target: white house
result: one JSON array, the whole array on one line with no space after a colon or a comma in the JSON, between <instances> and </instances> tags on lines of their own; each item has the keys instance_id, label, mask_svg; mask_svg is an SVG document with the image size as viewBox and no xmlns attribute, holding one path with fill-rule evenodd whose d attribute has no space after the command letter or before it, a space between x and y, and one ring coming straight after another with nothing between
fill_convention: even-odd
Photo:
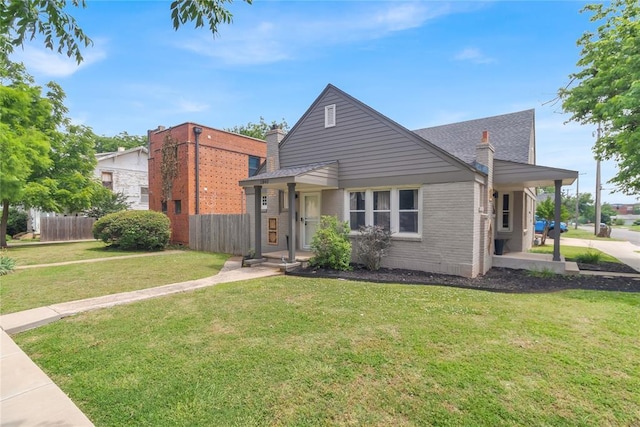
<instances>
[{"instance_id":1,"label":"white house","mask_svg":"<svg viewBox=\"0 0 640 427\"><path fill-rule=\"evenodd\" d=\"M148 149L142 146L126 150L122 148L115 152L100 153L96 154L98 163L94 171L95 177L101 181L104 186L110 189L115 193L122 192L127 198L132 210L147 210L149 206L148 179Z\"/></svg>"}]
</instances>

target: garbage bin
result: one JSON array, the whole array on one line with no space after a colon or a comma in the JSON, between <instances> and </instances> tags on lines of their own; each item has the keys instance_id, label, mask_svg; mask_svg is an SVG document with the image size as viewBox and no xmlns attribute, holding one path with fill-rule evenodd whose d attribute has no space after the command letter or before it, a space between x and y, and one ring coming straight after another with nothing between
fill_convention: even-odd
<instances>
[{"instance_id":1,"label":"garbage bin","mask_svg":"<svg viewBox=\"0 0 640 427\"><path fill-rule=\"evenodd\" d=\"M495 239L494 243L495 249L495 254L498 255L503 255L505 242L506 242L506 239Z\"/></svg>"}]
</instances>

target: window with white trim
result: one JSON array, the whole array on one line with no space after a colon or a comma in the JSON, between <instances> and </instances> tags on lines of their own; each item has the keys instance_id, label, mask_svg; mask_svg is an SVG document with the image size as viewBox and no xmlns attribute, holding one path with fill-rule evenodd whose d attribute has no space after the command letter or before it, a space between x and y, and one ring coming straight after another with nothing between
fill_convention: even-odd
<instances>
[{"instance_id":1,"label":"window with white trim","mask_svg":"<svg viewBox=\"0 0 640 427\"><path fill-rule=\"evenodd\" d=\"M386 189L372 189L348 191L344 194L347 199L345 214L350 225L352 232L358 231L361 226L372 225L381 226L391 231L395 236L417 237L421 231L421 196L421 191L417 188L388 188Z\"/></svg>"},{"instance_id":2,"label":"window with white trim","mask_svg":"<svg viewBox=\"0 0 640 427\"><path fill-rule=\"evenodd\" d=\"M511 193L499 193L498 202L498 216L497 220L498 224L498 231L508 232L512 231L512 227L513 207L512 208L513 194Z\"/></svg>"},{"instance_id":3,"label":"window with white trim","mask_svg":"<svg viewBox=\"0 0 640 427\"><path fill-rule=\"evenodd\" d=\"M373 224L384 228L390 231L391 215L391 208L390 191L386 190L387 191L373 191Z\"/></svg>"},{"instance_id":4,"label":"window with white trim","mask_svg":"<svg viewBox=\"0 0 640 427\"><path fill-rule=\"evenodd\" d=\"M418 233L418 220L419 216L418 193L418 189L401 189L399 192L399 206L398 210L399 214L399 233Z\"/></svg>"},{"instance_id":5,"label":"window with white trim","mask_svg":"<svg viewBox=\"0 0 640 427\"><path fill-rule=\"evenodd\" d=\"M140 187L140 203L145 204L149 203L149 198L148 187Z\"/></svg>"},{"instance_id":6,"label":"window with white trim","mask_svg":"<svg viewBox=\"0 0 640 427\"><path fill-rule=\"evenodd\" d=\"M266 195L262 195L261 198L261 209L262 211L266 211L268 206L268 196Z\"/></svg>"},{"instance_id":7,"label":"window with white trim","mask_svg":"<svg viewBox=\"0 0 640 427\"><path fill-rule=\"evenodd\" d=\"M351 230L357 231L360 227L365 225L366 203L366 193L363 191L359 191L355 192L349 192L349 221Z\"/></svg>"},{"instance_id":8,"label":"window with white trim","mask_svg":"<svg viewBox=\"0 0 640 427\"><path fill-rule=\"evenodd\" d=\"M333 105L329 105L325 106L325 128L333 127L336 126L336 104L331 104Z\"/></svg>"}]
</instances>

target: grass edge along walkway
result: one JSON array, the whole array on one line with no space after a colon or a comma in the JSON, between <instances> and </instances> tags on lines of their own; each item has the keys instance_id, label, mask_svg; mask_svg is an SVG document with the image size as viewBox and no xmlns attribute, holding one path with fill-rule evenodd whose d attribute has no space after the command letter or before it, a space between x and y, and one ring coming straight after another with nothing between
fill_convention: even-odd
<instances>
[{"instance_id":1,"label":"grass edge along walkway","mask_svg":"<svg viewBox=\"0 0 640 427\"><path fill-rule=\"evenodd\" d=\"M15 270L20 270L34 268L43 268L47 267L67 265L89 263L99 262L123 259L132 258L174 254L183 252L178 250L171 250L167 251L139 254L126 255L104 258L95 258L83 260L66 261L46 264L40 264L17 266Z\"/></svg>"}]
</instances>

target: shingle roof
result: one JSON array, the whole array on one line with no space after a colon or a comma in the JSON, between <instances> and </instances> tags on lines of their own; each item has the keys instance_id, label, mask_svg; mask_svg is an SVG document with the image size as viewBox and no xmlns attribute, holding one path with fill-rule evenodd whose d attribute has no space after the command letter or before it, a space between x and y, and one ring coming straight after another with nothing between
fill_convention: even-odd
<instances>
[{"instance_id":1,"label":"shingle roof","mask_svg":"<svg viewBox=\"0 0 640 427\"><path fill-rule=\"evenodd\" d=\"M415 130L413 132L456 157L468 163L472 163L475 158L476 146L480 141L484 130L489 131L489 139L495 150L495 159L524 163L529 163L529 157L530 141L533 135L534 119L534 109L445 125ZM532 163L536 160L532 157Z\"/></svg>"},{"instance_id":2,"label":"shingle roof","mask_svg":"<svg viewBox=\"0 0 640 427\"><path fill-rule=\"evenodd\" d=\"M288 177L293 177L310 172L323 167L336 163L336 161L328 161L326 162L320 162L297 166L292 167L283 169L279 169L271 172L266 172L257 174L242 181L257 180Z\"/></svg>"}]
</instances>

